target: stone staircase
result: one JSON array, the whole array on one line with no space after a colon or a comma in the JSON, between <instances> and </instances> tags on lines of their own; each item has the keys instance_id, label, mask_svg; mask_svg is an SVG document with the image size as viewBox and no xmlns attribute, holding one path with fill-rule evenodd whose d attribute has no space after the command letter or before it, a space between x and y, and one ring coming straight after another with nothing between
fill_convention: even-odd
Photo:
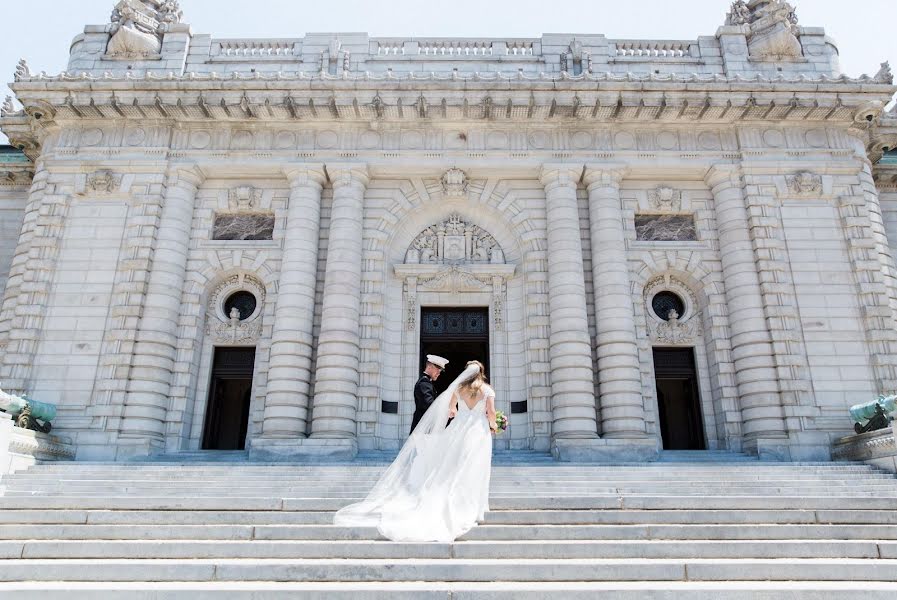
<instances>
[{"instance_id":1,"label":"stone staircase","mask_svg":"<svg viewBox=\"0 0 897 600\"><path fill-rule=\"evenodd\" d=\"M166 462L44 464L0 480L0 598L31 599L204 598L213 592L216 598L554 598L563 593L565 600L591 598L711 600L894 598L897 590L897 479L864 465L845 463L772 463L724 453L667 455L658 464L608 465L559 465L543 455L497 455L493 474L491 508L486 522L455 544L393 543L380 539L375 530L331 526L332 511L365 494L384 467L387 455L367 455L350 464L262 465L236 460L224 464L204 455L165 458Z\"/></svg>"}]
</instances>

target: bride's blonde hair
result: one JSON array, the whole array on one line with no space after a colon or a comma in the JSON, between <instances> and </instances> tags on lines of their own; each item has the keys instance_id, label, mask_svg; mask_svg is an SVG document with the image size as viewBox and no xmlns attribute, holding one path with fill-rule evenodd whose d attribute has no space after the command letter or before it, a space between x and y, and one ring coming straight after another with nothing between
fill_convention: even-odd
<instances>
[{"instance_id":1,"label":"bride's blonde hair","mask_svg":"<svg viewBox=\"0 0 897 600\"><path fill-rule=\"evenodd\" d=\"M465 395L469 397L478 394L482 388L486 383L485 366L479 361L475 360L467 362L466 367L476 365L479 369L476 375L460 384L459 391L465 392Z\"/></svg>"}]
</instances>

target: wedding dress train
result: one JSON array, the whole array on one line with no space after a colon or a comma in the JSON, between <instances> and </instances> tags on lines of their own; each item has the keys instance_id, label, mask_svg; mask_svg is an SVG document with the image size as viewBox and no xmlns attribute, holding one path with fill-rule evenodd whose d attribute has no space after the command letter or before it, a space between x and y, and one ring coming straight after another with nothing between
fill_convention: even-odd
<instances>
[{"instance_id":1,"label":"wedding dress train","mask_svg":"<svg viewBox=\"0 0 897 600\"><path fill-rule=\"evenodd\" d=\"M420 541L451 542L473 528L488 510L488 498L491 469L492 438L486 413L487 398L495 393L485 385L477 402L472 408L459 398L457 416L446 428L451 398L460 384L476 375L479 367L473 366L465 370L431 406L394 461L362 502L348 506L337 512L334 519L335 525L377 527L382 535L393 541Z\"/></svg>"}]
</instances>

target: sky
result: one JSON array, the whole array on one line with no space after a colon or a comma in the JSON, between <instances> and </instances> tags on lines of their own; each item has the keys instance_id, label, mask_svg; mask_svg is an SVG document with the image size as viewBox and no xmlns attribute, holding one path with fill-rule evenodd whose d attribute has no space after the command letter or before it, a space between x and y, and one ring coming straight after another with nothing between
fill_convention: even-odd
<instances>
[{"instance_id":1,"label":"sky","mask_svg":"<svg viewBox=\"0 0 897 600\"><path fill-rule=\"evenodd\" d=\"M712 35L724 21L731 0L552 0L379 0L180 0L186 18L196 33L209 33L216 37L300 37L307 32L369 32L372 36L537 37L544 32L600 33L612 38L662 39L695 39L701 35ZM115 0L0 0L0 81L10 81L19 58L26 58L33 72L57 73L65 69L71 40L88 24L107 24ZM890 60L897 73L897 0L792 0L802 26L822 26L839 45L842 71L849 75L874 74L883 60ZM11 93L4 84L0 84L0 99Z\"/></svg>"}]
</instances>

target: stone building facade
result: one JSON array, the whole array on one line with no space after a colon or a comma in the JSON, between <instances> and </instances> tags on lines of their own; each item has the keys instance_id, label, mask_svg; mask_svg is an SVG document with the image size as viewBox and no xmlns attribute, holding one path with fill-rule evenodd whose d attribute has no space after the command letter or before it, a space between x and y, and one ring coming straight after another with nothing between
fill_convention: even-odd
<instances>
[{"instance_id":1,"label":"stone building facade","mask_svg":"<svg viewBox=\"0 0 897 600\"><path fill-rule=\"evenodd\" d=\"M897 168L886 153L897 144L897 115L884 109L896 89L886 64L874 77L849 78L839 72L837 48L822 29L799 25L792 5L780 0L737 1L716 34L684 41L611 39L602 35L554 34L532 39L374 38L361 34L310 34L296 39L219 39L194 32L171 0L121 0L108 24L89 26L72 43L68 70L58 75L34 73L21 61L0 124L22 155L0 154L0 261L5 291L0 318L2 388L58 404L57 430L72 439L80 459L118 458L210 448L246 448L254 458L354 455L358 450L398 448L407 434L413 408L411 393L425 350L484 360L511 427L498 448L552 452L561 460L651 460L664 448L739 450L788 459L828 458L832 440L850 431L847 406L897 388Z\"/></svg>"}]
</instances>

